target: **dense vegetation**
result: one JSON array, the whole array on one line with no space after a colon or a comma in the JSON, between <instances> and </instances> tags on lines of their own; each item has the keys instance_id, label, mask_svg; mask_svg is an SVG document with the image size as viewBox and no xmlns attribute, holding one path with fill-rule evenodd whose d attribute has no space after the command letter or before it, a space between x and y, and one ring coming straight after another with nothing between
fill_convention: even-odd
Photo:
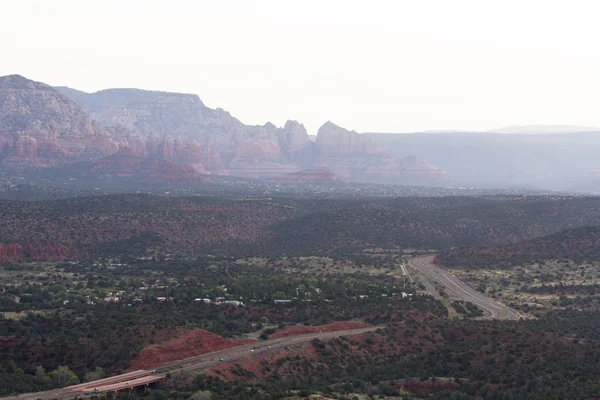
<instances>
[{"instance_id":1,"label":"dense vegetation","mask_svg":"<svg viewBox=\"0 0 600 400\"><path fill-rule=\"evenodd\" d=\"M58 259L83 259L101 256L129 254L133 256L167 254L194 256L199 254L254 255L306 254L360 249L368 247L442 249L456 246L507 245L577 227L600 224L599 200L592 198L515 198L509 197L487 198L464 197L450 198L338 199L312 200L296 198L262 199L253 200L194 197L175 198L137 194L123 194L38 202L0 201L0 230L3 246L18 245L21 249L8 256L9 251L0 250L2 261Z\"/></svg>"},{"instance_id":2,"label":"dense vegetation","mask_svg":"<svg viewBox=\"0 0 600 400\"><path fill-rule=\"evenodd\" d=\"M359 338L342 338L326 342L314 341L311 345L316 351L301 350L286 357L269 360L262 371L248 370L250 364L242 363L232 370L238 382L253 381L268 382L280 391L290 388L319 390L325 392L398 395L400 391L408 390L419 397L448 398L450 391L460 398L515 399L533 398L537 399L582 398L594 397L600 388L596 378L600 372L600 313L559 312L549 314L539 320L510 323L489 321L408 320L401 323L391 322L387 329ZM213 380L197 379L194 386L188 389L214 389ZM173 390L171 394L184 394Z\"/></svg>"},{"instance_id":3,"label":"dense vegetation","mask_svg":"<svg viewBox=\"0 0 600 400\"><path fill-rule=\"evenodd\" d=\"M139 261L130 265L104 263L82 264L59 264L55 267L42 266L7 265L0 271L5 281L15 283L4 287L0 297L0 311L9 312L6 319L0 319L0 352L2 359L0 366L0 394L53 387L45 379L31 380L39 366L51 371L66 365L81 379L99 366L110 375L125 370L144 347L174 337L189 329L199 328L227 337L253 332L268 324L281 326L291 324L321 325L336 321L368 318L371 323L382 323L381 319L371 317L392 306L398 310L411 310L445 315L446 309L428 296L413 300L401 297L395 288L396 280L393 276L338 273L315 274L310 272L300 274L286 273L272 267L262 268L213 258L200 260ZM245 306L218 304L219 299L245 302ZM276 304L273 300L291 300L283 304ZM212 303L205 303L199 299L209 299Z\"/></svg>"},{"instance_id":4,"label":"dense vegetation","mask_svg":"<svg viewBox=\"0 0 600 400\"><path fill-rule=\"evenodd\" d=\"M174 197L143 194L122 194L30 202L1 200L0 209L0 394L44 390L132 368L148 346L204 330L229 339L251 334L263 339L290 325L317 325L352 320L385 326L372 333L295 345L227 363L194 377L176 375L150 389L128 393L129 398L162 399L279 399L294 395L303 398L315 391L350 400L355 394L448 399L595 398L600 391L600 316L593 264L582 266L579 260L600 261L600 201L595 198L542 197L368 198L312 199L308 197L252 198ZM465 280L483 266L514 270L488 270L473 287L499 298L518 291L526 302L535 294L555 296L532 314L523 304L509 304L536 320L482 321L482 310L473 304L450 297L441 302L419 292L423 287L407 278L401 267L416 250L441 250L438 260L448 267L464 267ZM552 271L523 264L552 262Z\"/></svg>"},{"instance_id":5,"label":"dense vegetation","mask_svg":"<svg viewBox=\"0 0 600 400\"><path fill-rule=\"evenodd\" d=\"M491 247L471 248L473 247L442 251L437 258L438 262L449 268L481 268L506 269L516 265L542 263L548 260L572 260L576 262L591 261L600 261L600 227L594 226L565 230L554 234L512 245Z\"/></svg>"},{"instance_id":6,"label":"dense vegetation","mask_svg":"<svg viewBox=\"0 0 600 400\"><path fill-rule=\"evenodd\" d=\"M255 362L241 362L219 369L210 375L198 375L193 380L183 377L155 387L150 391L139 391L128 394L128 398L173 399L188 399L199 393L210 393L211 399L280 399L299 394L303 398L314 391L342 399L352 399L357 392L375 397L400 396L404 398L457 399L593 399L600 389L597 377L600 372L600 313L552 312L537 321L504 322L467 320L425 319L416 314L386 315L390 324L385 329L357 337L343 337L326 341L315 340L303 346L291 348L287 354L261 357Z\"/></svg>"}]
</instances>

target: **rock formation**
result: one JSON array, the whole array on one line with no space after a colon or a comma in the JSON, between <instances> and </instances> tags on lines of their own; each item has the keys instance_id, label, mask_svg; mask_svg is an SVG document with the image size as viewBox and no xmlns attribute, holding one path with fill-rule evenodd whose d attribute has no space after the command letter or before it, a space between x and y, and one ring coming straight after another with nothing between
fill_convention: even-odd
<instances>
[{"instance_id":1,"label":"rock formation","mask_svg":"<svg viewBox=\"0 0 600 400\"><path fill-rule=\"evenodd\" d=\"M175 145L173 139L169 136L165 136L162 140L159 146L158 153L158 158L162 160L174 161L176 157L175 150Z\"/></svg>"},{"instance_id":2,"label":"rock formation","mask_svg":"<svg viewBox=\"0 0 600 400\"><path fill-rule=\"evenodd\" d=\"M153 183L167 183L172 182L199 183L203 181L192 167L180 166L165 160L150 159L146 159L125 154L118 153L112 156L104 158L92 164L85 172L83 178L92 179L102 179L129 178L137 181L141 181Z\"/></svg>"},{"instance_id":3,"label":"rock formation","mask_svg":"<svg viewBox=\"0 0 600 400\"><path fill-rule=\"evenodd\" d=\"M148 158L148 153L147 149L146 144L139 136L133 136L128 138L127 143L127 152L132 155L137 157L144 158Z\"/></svg>"},{"instance_id":4,"label":"rock formation","mask_svg":"<svg viewBox=\"0 0 600 400\"><path fill-rule=\"evenodd\" d=\"M89 147L97 150L104 156L109 156L118 152L119 150L119 143L111 137L107 135L98 135L88 140Z\"/></svg>"},{"instance_id":5,"label":"rock formation","mask_svg":"<svg viewBox=\"0 0 600 400\"><path fill-rule=\"evenodd\" d=\"M158 153L159 147L159 139L157 135L153 133L146 138L146 142L145 143L148 155L151 157L156 157Z\"/></svg>"},{"instance_id":6,"label":"rock formation","mask_svg":"<svg viewBox=\"0 0 600 400\"><path fill-rule=\"evenodd\" d=\"M221 152L230 150L235 143L234 137L242 139L247 138L244 125L228 113L220 109L213 110L205 106L197 95L132 89L108 89L91 94L63 87L56 88L85 109L102 124L107 127L119 125L125 128L130 132L142 136L146 136L155 133L160 137L167 136L198 140L207 151L214 150Z\"/></svg>"},{"instance_id":7,"label":"rock formation","mask_svg":"<svg viewBox=\"0 0 600 400\"><path fill-rule=\"evenodd\" d=\"M274 182L289 184L330 184L338 181L338 179L331 170L325 167L308 170L304 170L286 174L270 180Z\"/></svg>"},{"instance_id":8,"label":"rock formation","mask_svg":"<svg viewBox=\"0 0 600 400\"><path fill-rule=\"evenodd\" d=\"M377 151L376 143L371 139L358 133L341 128L328 121L319 129L316 141L317 156L311 164L315 167L329 167L335 175L346 180L393 184L419 184L446 179L447 177L444 171L439 168L424 162L413 156L398 161L390 152L383 152Z\"/></svg>"},{"instance_id":9,"label":"rock formation","mask_svg":"<svg viewBox=\"0 0 600 400\"><path fill-rule=\"evenodd\" d=\"M288 178L309 181L325 171L319 167L327 168L342 179L402 183L406 180L431 180L444 179L445 175L440 169L414 158L398 160L386 153L380 153L375 142L368 137L327 122L320 128L315 143L311 142L304 126L296 121L287 121L281 129L270 123L252 126L245 125L224 110L207 108L197 95L128 89L110 89L91 94L67 88L56 88L15 75L0 78L0 164L5 169L22 170L67 165L74 162L94 163L103 158L115 155L125 157L130 161L110 161L111 168L123 167L126 172L135 163L130 159L165 161L198 173L221 174L260 179L271 179L303 170L318 170L293 175ZM146 168L154 168L154 164L144 164Z\"/></svg>"},{"instance_id":10,"label":"rock formation","mask_svg":"<svg viewBox=\"0 0 600 400\"><path fill-rule=\"evenodd\" d=\"M345 154L354 153L373 154L377 153L377 146L375 142L369 138L361 135L354 131L349 131L334 124L328 120L318 131L316 145L319 152L326 154Z\"/></svg>"},{"instance_id":11,"label":"rock formation","mask_svg":"<svg viewBox=\"0 0 600 400\"><path fill-rule=\"evenodd\" d=\"M279 144L284 155L289 159L294 160L296 153L305 149L311 145L306 128L301 124L296 121L288 120L279 134Z\"/></svg>"},{"instance_id":12,"label":"rock formation","mask_svg":"<svg viewBox=\"0 0 600 400\"><path fill-rule=\"evenodd\" d=\"M52 133L59 138L81 138L102 134L102 129L99 123L92 118L71 100L52 87L43 83L31 81L19 75L12 75L0 77L0 136L5 136L16 133L30 134L34 132Z\"/></svg>"},{"instance_id":13,"label":"rock formation","mask_svg":"<svg viewBox=\"0 0 600 400\"><path fill-rule=\"evenodd\" d=\"M69 157L71 155L69 151L65 149L56 135L52 133L42 132L36 135L31 135L37 140L37 155L49 160L53 158Z\"/></svg>"},{"instance_id":14,"label":"rock formation","mask_svg":"<svg viewBox=\"0 0 600 400\"><path fill-rule=\"evenodd\" d=\"M13 150L13 156L21 158L26 158L35 159L37 156L37 140L30 136L22 135L18 136L15 142Z\"/></svg>"},{"instance_id":15,"label":"rock formation","mask_svg":"<svg viewBox=\"0 0 600 400\"><path fill-rule=\"evenodd\" d=\"M427 180L440 180L447 179L447 173L440 168L417 158L413 153L407 157L399 160L403 167L405 175L416 181Z\"/></svg>"},{"instance_id":16,"label":"rock formation","mask_svg":"<svg viewBox=\"0 0 600 400\"><path fill-rule=\"evenodd\" d=\"M249 158L253 159L255 158L275 160L279 160L283 159L283 155L280 146L274 141L266 139L249 139L239 143L236 147L235 156L237 158Z\"/></svg>"}]
</instances>

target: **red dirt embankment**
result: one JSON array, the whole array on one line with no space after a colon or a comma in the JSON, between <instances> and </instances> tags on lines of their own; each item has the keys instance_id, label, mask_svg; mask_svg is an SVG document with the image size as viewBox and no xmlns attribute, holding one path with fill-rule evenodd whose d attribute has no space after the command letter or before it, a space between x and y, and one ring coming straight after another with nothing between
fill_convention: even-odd
<instances>
[{"instance_id":1,"label":"red dirt embankment","mask_svg":"<svg viewBox=\"0 0 600 400\"><path fill-rule=\"evenodd\" d=\"M327 325L319 326L292 326L280 331L276 332L269 337L274 339L305 334L323 332L332 332L346 330L350 330L370 327L371 326L360 321L339 321Z\"/></svg>"},{"instance_id":2,"label":"red dirt embankment","mask_svg":"<svg viewBox=\"0 0 600 400\"><path fill-rule=\"evenodd\" d=\"M250 339L231 340L225 339L219 336L201 329L196 329L187 332L180 336L162 343L148 346L144 348L136 358L132 361L131 368L142 369L158 366L170 362L225 349L250 343L254 341Z\"/></svg>"},{"instance_id":3,"label":"red dirt embankment","mask_svg":"<svg viewBox=\"0 0 600 400\"><path fill-rule=\"evenodd\" d=\"M60 244L52 243L28 244L20 245L22 244L8 243L9 244L0 243L0 263L18 262L27 261L62 261L75 252L73 250Z\"/></svg>"}]
</instances>

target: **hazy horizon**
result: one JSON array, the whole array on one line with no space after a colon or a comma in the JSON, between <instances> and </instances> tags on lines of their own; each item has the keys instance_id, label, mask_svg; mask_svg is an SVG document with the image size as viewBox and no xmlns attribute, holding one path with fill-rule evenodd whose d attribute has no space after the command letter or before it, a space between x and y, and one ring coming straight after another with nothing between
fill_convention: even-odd
<instances>
[{"instance_id":1,"label":"hazy horizon","mask_svg":"<svg viewBox=\"0 0 600 400\"><path fill-rule=\"evenodd\" d=\"M600 88L600 56L592 50L600 38L600 28L595 19L600 9L600 3L589 0L569 1L527 1L479 2L472 0L407 2L307 1L297 5L273 1L246 2L234 1L189 3L184 1L77 2L73 0L6 0L0 18L0 35L3 51L0 75L17 74L56 86L66 86L88 92L117 87L127 87L198 94L208 107L225 109L247 124L263 124L269 121L280 126L289 118L302 122L312 134L327 119L357 132L412 132L436 130L485 131L511 125L553 125L600 126L600 116L596 111L594 95Z\"/></svg>"}]
</instances>

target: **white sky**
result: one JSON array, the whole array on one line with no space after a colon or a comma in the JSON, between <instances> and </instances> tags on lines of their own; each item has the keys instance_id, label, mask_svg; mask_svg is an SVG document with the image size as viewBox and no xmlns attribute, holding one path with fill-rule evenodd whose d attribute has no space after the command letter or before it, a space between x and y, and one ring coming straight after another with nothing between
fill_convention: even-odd
<instances>
[{"instance_id":1,"label":"white sky","mask_svg":"<svg viewBox=\"0 0 600 400\"><path fill-rule=\"evenodd\" d=\"M600 77L600 0L368 0L273 1L227 0L198 1L168 0L0 0L0 75L17 73L34 80L90 91L113 87L127 87L196 93L208 106L225 108L246 124L264 124L267 120L281 126L287 118L302 121L313 135L326 119L356 131L402 132L432 129L487 129L510 125L539 124L566 124L600 126L599 100Z\"/></svg>"}]
</instances>

